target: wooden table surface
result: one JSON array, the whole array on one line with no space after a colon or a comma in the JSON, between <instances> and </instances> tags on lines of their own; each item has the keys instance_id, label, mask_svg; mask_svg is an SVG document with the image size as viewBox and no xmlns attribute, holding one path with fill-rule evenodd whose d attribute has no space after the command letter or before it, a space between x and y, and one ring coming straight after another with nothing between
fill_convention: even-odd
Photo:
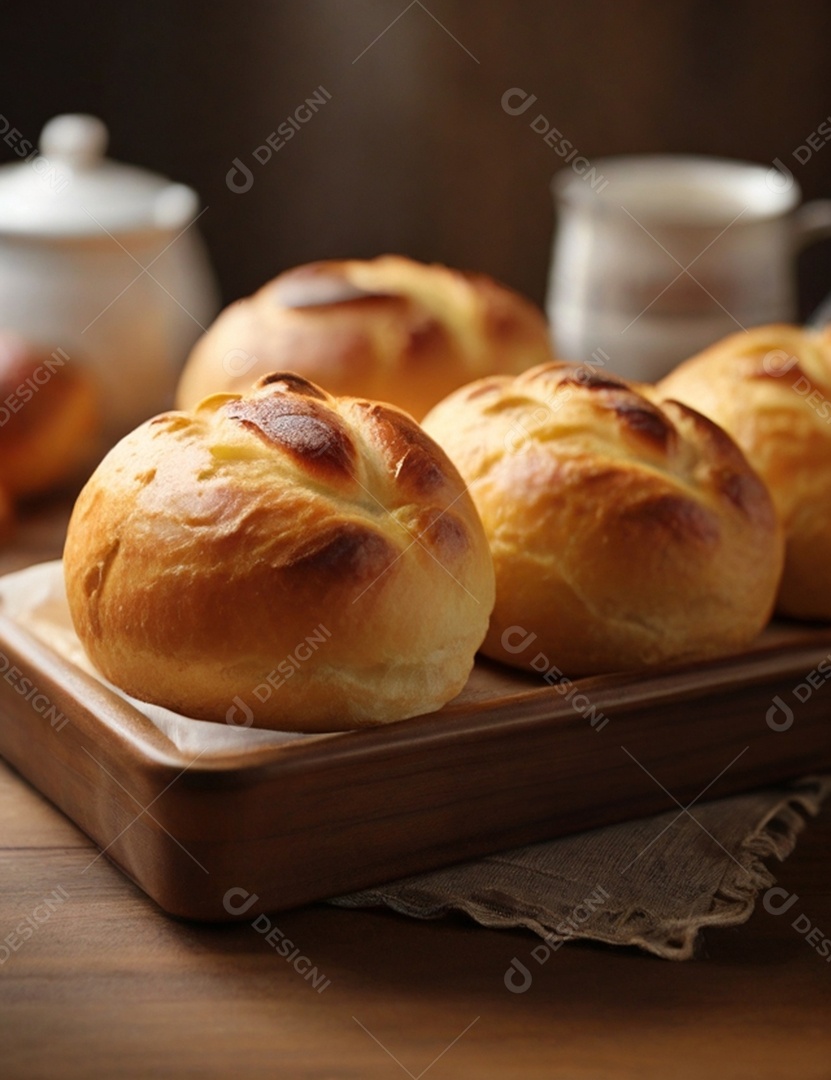
<instances>
[{"instance_id":1,"label":"wooden table surface","mask_svg":"<svg viewBox=\"0 0 831 1080\"><path fill-rule=\"evenodd\" d=\"M507 991L503 978L513 956L526 958L538 940L526 932L487 931L459 919L423 923L378 911L347 911L321 905L275 916L273 922L330 981L319 992L250 925L200 926L171 921L101 856L87 838L0 761L0 1079L180 1077L357 1078L586 1078L809 1080L831 1079L831 966L791 924L799 912L831 937L831 875L828 871L831 807L809 826L787 863L773 868L781 885L799 898L787 915L771 915L760 906L744 927L707 931L700 959L684 963L664 962L632 951L573 944L552 955L523 995ZM29 519L0 559L1 570L55 554L61 539L55 514L42 512Z\"/></svg>"}]
</instances>

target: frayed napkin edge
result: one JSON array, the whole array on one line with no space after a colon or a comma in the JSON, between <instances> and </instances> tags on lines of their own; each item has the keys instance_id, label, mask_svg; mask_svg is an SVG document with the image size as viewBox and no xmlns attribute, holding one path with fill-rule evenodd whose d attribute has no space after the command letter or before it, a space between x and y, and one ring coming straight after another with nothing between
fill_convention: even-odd
<instances>
[{"instance_id":1,"label":"frayed napkin edge","mask_svg":"<svg viewBox=\"0 0 831 1080\"><path fill-rule=\"evenodd\" d=\"M649 929L633 933L624 941L620 931L627 921L643 919L643 911L602 911L602 918L611 928L606 932L599 926L562 934L551 926L551 913L540 907L512 911L483 897L432 903L414 881L409 902L405 894L388 895L383 886L332 899L327 903L346 908L384 907L399 914L421 919L436 919L455 913L466 915L482 926L492 929L526 928L557 948L570 941L587 940L619 947L636 946L663 959L682 961L695 957L700 931L709 926L728 927L742 924L751 918L759 892L775 884L777 879L763 860L775 857L781 863L792 853L809 817L817 816L825 799L831 794L831 776L810 776L795 782L768 811L741 845L713 896L713 904L708 912L682 921L665 920ZM563 921L558 915L554 921L562 927Z\"/></svg>"}]
</instances>

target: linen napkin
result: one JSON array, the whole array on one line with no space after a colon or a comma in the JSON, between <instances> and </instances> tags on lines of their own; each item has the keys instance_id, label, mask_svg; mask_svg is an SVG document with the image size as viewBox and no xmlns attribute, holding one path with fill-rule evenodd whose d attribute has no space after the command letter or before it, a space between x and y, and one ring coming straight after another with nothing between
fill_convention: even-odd
<instances>
[{"instance_id":1,"label":"linen napkin","mask_svg":"<svg viewBox=\"0 0 831 1080\"><path fill-rule=\"evenodd\" d=\"M402 914L427 920L460 911L485 927L527 927L545 940L517 969L510 988L521 990L527 971L564 944L581 938L621 946L637 946L666 959L691 959L702 927L739 925L750 917L760 892L772 886L776 879L763 860L773 857L783 861L792 850L808 815L815 816L831 790L831 777L813 778L698 805L688 813L672 811L505 852L440 871L415 876L331 901L343 907L384 906Z\"/></svg>"}]
</instances>

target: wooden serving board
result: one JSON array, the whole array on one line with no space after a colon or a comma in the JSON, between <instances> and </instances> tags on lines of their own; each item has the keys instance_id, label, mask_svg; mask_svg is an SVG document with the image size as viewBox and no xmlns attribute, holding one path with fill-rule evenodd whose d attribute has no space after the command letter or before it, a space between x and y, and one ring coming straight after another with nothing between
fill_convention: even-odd
<instances>
[{"instance_id":1,"label":"wooden serving board","mask_svg":"<svg viewBox=\"0 0 831 1080\"><path fill-rule=\"evenodd\" d=\"M565 693L535 677L480 661L464 694L438 713L375 729L196 757L181 752L141 713L9 619L0 615L0 753L101 846L105 854L170 914L204 920L227 920L295 906L500 850L678 807L831 767L830 628L773 627L747 653L715 662L582 680Z\"/></svg>"}]
</instances>

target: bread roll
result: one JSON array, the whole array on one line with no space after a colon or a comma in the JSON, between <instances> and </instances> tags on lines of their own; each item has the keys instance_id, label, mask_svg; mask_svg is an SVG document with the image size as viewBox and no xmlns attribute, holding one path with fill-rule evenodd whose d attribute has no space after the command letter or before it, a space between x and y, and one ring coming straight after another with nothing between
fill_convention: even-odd
<instances>
[{"instance_id":1,"label":"bread roll","mask_svg":"<svg viewBox=\"0 0 831 1080\"><path fill-rule=\"evenodd\" d=\"M572 676L636 669L670 659L703 657L741 648L763 628L770 615L782 564L782 537L769 495L736 446L719 428L692 410L672 402L659 407L625 382L561 362L541 366L516 378L488 378L454 393L427 416L424 427L444 448L467 482L490 541L496 572L496 606L482 652L513 665Z\"/></svg>"},{"instance_id":2,"label":"bread roll","mask_svg":"<svg viewBox=\"0 0 831 1080\"><path fill-rule=\"evenodd\" d=\"M331 393L361 396L398 405L418 419L450 391L475 378L496 372L516 373L552 358L547 326L541 312L521 296L481 274L468 274L437 265L425 265L402 257L388 256L368 261L351 260L314 263L285 272L250 296L227 307L195 346L181 378L177 394L177 407L190 408L213 392L246 392L257 378L274 370L291 370L318 383Z\"/></svg>"},{"instance_id":3,"label":"bread roll","mask_svg":"<svg viewBox=\"0 0 831 1080\"><path fill-rule=\"evenodd\" d=\"M29 344L14 334L3 331L0 335L0 483L12 497L24 497L46 491L70 477L94 452L99 420L93 381L83 368L59 348L52 352Z\"/></svg>"},{"instance_id":4,"label":"bread roll","mask_svg":"<svg viewBox=\"0 0 831 1080\"><path fill-rule=\"evenodd\" d=\"M493 569L481 522L458 474L443 453L404 412L362 399L334 398L294 374L272 374L247 395L214 395L193 411L163 414L138 427L107 455L79 497L70 522L64 557L69 604L76 631L97 670L131 695L201 719L295 731L329 731L387 722L435 710L462 690L486 629L494 595Z\"/></svg>"},{"instance_id":5,"label":"bread roll","mask_svg":"<svg viewBox=\"0 0 831 1080\"><path fill-rule=\"evenodd\" d=\"M831 619L831 330L812 332L790 325L769 325L730 336L681 365L658 385L660 396L683 401L707 415L731 434L768 486L786 533L785 567L776 608L781 614L806 619Z\"/></svg>"}]
</instances>

